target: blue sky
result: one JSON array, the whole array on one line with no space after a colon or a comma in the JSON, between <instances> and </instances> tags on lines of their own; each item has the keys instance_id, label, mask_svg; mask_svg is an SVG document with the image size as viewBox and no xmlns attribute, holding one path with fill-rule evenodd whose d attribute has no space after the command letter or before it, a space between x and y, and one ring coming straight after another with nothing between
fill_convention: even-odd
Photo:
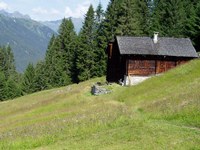
<instances>
[{"instance_id":1,"label":"blue sky","mask_svg":"<svg viewBox=\"0 0 200 150\"><path fill-rule=\"evenodd\" d=\"M86 13L90 4L94 5L95 10L100 1L103 6L104 10L106 9L108 4L110 0L0 0L0 10L4 9L5 10L9 12L19 11L23 14L28 14L31 18L39 21L54 20L60 19L64 17L68 17L83 18L85 13Z\"/></svg>"}]
</instances>

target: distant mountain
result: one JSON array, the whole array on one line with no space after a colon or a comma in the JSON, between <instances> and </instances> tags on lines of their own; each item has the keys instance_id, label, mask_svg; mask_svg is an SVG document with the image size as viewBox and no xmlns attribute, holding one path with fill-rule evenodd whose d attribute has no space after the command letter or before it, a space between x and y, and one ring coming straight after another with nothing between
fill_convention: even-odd
<instances>
[{"instance_id":1,"label":"distant mountain","mask_svg":"<svg viewBox=\"0 0 200 150\"><path fill-rule=\"evenodd\" d=\"M4 11L0 11L0 45L5 45L9 44L13 50L15 58L16 65L17 71L22 72L23 72L29 62L35 63L40 60L44 58L48 43L53 33L54 35L55 33L53 30L46 26L42 24L31 19L29 16L20 14L19 12L9 13L8 13Z\"/></svg>"},{"instance_id":2,"label":"distant mountain","mask_svg":"<svg viewBox=\"0 0 200 150\"><path fill-rule=\"evenodd\" d=\"M0 14L6 16L6 17L17 18L27 19L31 19L30 16L26 15L24 15L20 13L17 11L13 12L15 13L10 13L3 10L0 10Z\"/></svg>"},{"instance_id":3,"label":"distant mountain","mask_svg":"<svg viewBox=\"0 0 200 150\"><path fill-rule=\"evenodd\" d=\"M42 23L50 28L56 32L58 32L59 27L62 21L63 20L58 20L54 21L50 21L40 22ZM71 18L75 28L76 33L80 33L79 32L82 27L83 23L83 19L79 18Z\"/></svg>"}]
</instances>

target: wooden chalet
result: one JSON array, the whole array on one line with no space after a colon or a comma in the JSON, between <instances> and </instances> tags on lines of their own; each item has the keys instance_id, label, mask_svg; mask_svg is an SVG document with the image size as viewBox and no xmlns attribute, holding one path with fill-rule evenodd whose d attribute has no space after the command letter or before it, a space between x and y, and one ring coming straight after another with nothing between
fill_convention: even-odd
<instances>
[{"instance_id":1,"label":"wooden chalet","mask_svg":"<svg viewBox=\"0 0 200 150\"><path fill-rule=\"evenodd\" d=\"M107 68L107 82L115 82L127 80L127 77L134 77L145 77L154 75L162 73L181 64L183 64L190 60L199 57L189 38L177 38L159 37L158 39L158 34L155 34L153 39L149 37L134 37L120 36L116 36L114 41L109 43L107 50L108 57Z\"/></svg>"}]
</instances>

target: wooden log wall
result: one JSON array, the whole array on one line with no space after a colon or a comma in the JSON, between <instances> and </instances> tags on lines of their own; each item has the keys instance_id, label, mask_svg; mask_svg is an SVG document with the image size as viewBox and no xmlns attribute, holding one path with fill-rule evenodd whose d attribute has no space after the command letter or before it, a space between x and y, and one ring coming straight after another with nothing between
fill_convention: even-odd
<instances>
[{"instance_id":1,"label":"wooden log wall","mask_svg":"<svg viewBox=\"0 0 200 150\"><path fill-rule=\"evenodd\" d=\"M156 74L162 73L167 71L171 69L176 67L176 61L171 61L161 60L157 60L156 63Z\"/></svg>"},{"instance_id":2,"label":"wooden log wall","mask_svg":"<svg viewBox=\"0 0 200 150\"><path fill-rule=\"evenodd\" d=\"M128 75L141 75L145 76L155 74L155 68L156 64L155 66L156 61L154 60L128 60Z\"/></svg>"},{"instance_id":3,"label":"wooden log wall","mask_svg":"<svg viewBox=\"0 0 200 150\"><path fill-rule=\"evenodd\" d=\"M158 59L153 60L139 59L134 59L132 58L127 60L127 68L128 68L126 72L127 75L132 75L147 76L151 75L158 74L165 72L171 69L177 67L175 66L183 64L189 61L187 60L168 60L162 59L164 60Z\"/></svg>"}]
</instances>

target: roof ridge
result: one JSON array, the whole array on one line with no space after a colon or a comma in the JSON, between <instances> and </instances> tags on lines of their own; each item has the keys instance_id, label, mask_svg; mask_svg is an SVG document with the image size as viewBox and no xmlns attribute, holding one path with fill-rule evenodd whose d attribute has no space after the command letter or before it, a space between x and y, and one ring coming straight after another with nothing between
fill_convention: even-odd
<instances>
[{"instance_id":1,"label":"roof ridge","mask_svg":"<svg viewBox=\"0 0 200 150\"><path fill-rule=\"evenodd\" d=\"M152 38L148 36L115 36L118 37L124 37L137 38Z\"/></svg>"}]
</instances>

